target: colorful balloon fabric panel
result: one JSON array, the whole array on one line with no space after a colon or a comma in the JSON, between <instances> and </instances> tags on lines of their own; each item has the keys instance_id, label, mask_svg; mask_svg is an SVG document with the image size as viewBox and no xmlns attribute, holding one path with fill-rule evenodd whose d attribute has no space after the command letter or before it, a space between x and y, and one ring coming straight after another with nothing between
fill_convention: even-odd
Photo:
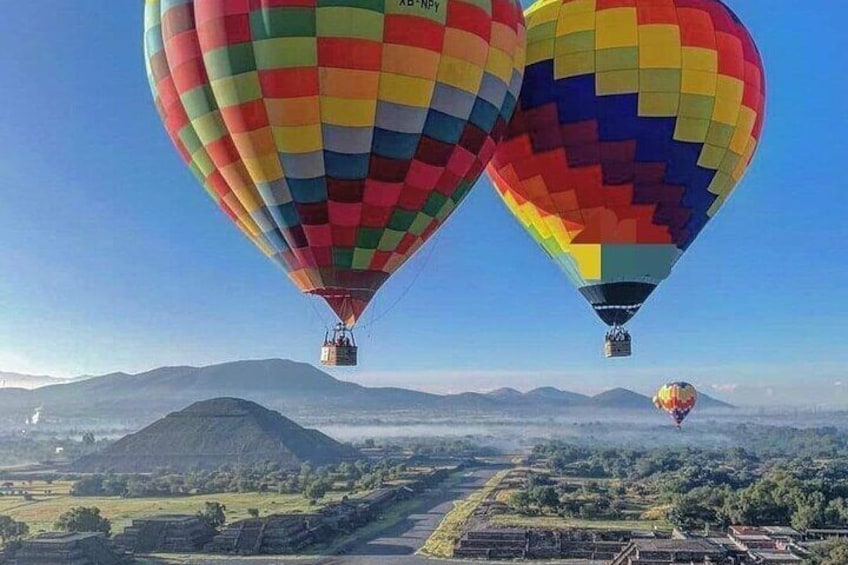
<instances>
[{"instance_id":1,"label":"colorful balloon fabric panel","mask_svg":"<svg viewBox=\"0 0 848 565\"><path fill-rule=\"evenodd\" d=\"M654 398L654 402L657 407L667 412L675 422L679 426L695 406L697 399L697 393L695 387L688 383L684 382L677 382L667 384L661 387Z\"/></svg>"},{"instance_id":2,"label":"colorful balloon fabric panel","mask_svg":"<svg viewBox=\"0 0 848 565\"><path fill-rule=\"evenodd\" d=\"M738 18L719 0L542 0L527 9L527 66L517 109L505 138L486 171L510 211L571 279L606 324L617 325L628 322L730 195L755 153L763 126L765 86L762 62L754 42Z\"/></svg>"},{"instance_id":3,"label":"colorful balloon fabric panel","mask_svg":"<svg viewBox=\"0 0 848 565\"><path fill-rule=\"evenodd\" d=\"M342 319L352 326L380 286L433 234L466 196L492 156L514 110L524 70L525 32L521 6L513 0L149 0L145 4L145 50L150 84L165 128L185 161L223 211L267 255L280 265L300 290L323 297Z\"/></svg>"}]
</instances>

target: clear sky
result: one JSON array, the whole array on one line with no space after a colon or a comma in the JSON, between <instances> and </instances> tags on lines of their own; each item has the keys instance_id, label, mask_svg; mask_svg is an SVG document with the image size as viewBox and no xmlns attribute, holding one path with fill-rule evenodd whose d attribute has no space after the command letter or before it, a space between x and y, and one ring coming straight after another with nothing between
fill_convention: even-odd
<instances>
[{"instance_id":1,"label":"clear sky","mask_svg":"<svg viewBox=\"0 0 848 565\"><path fill-rule=\"evenodd\" d=\"M848 400L841 383L848 385L845 316L848 312L846 149L848 69L848 3L841 0L806 2L728 0L753 34L765 59L768 86L767 115L763 140L753 164L736 193L630 325L636 353L630 359L610 361L601 357L603 326L576 290L513 220L484 178L435 238L384 286L357 334L361 347L361 367L332 374L367 384L408 386L432 390L485 389L507 385L522 389L547 384L586 392L620 385L645 390L661 380L683 378L726 393L771 389L797 400L806 394ZM183 165L160 124L146 83L141 46L142 2L28 0L5 5L0 27L0 370L69 376L121 370L135 372L165 364L200 364L246 358L282 357L315 363L329 311L318 299L304 296L223 217Z\"/></svg>"}]
</instances>

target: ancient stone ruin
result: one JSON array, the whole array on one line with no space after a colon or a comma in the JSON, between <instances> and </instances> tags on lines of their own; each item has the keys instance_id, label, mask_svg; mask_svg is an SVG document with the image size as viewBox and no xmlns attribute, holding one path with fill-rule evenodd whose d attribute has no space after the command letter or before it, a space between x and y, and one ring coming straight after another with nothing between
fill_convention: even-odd
<instances>
[{"instance_id":1,"label":"ancient stone ruin","mask_svg":"<svg viewBox=\"0 0 848 565\"><path fill-rule=\"evenodd\" d=\"M208 523L197 516L189 515L164 515L133 520L132 525L126 528L124 532L115 536L115 542L120 548L133 553L144 553L165 552L186 553L198 551L213 539L215 531Z\"/></svg>"},{"instance_id":2,"label":"ancient stone ruin","mask_svg":"<svg viewBox=\"0 0 848 565\"><path fill-rule=\"evenodd\" d=\"M21 547L10 562L14 565L122 565L132 562L121 553L115 549L102 533L45 533L23 542Z\"/></svg>"},{"instance_id":3,"label":"ancient stone ruin","mask_svg":"<svg viewBox=\"0 0 848 565\"><path fill-rule=\"evenodd\" d=\"M179 472L185 472L200 469L214 470L226 465L235 466L274 462L287 469L299 469L304 462L320 465L335 464L360 457L356 451L315 430L302 427L278 413L264 408L253 402L232 398L220 398L197 402L178 412L172 413L137 432L124 437L97 453L82 457L72 464L71 470L83 472L147 473L163 469Z\"/></svg>"},{"instance_id":4,"label":"ancient stone ruin","mask_svg":"<svg viewBox=\"0 0 848 565\"><path fill-rule=\"evenodd\" d=\"M486 528L467 531L458 542L453 555L459 558L494 559L580 559L600 561L610 561L623 550L634 537L647 535L654 536L653 532L636 533L625 531L553 530L516 528Z\"/></svg>"}]
</instances>

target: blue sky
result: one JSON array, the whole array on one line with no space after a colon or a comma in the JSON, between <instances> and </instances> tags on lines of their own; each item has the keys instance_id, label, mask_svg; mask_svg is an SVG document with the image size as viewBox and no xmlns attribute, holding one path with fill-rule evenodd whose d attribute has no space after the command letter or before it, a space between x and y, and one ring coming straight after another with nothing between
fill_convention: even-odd
<instances>
[{"instance_id":1,"label":"blue sky","mask_svg":"<svg viewBox=\"0 0 848 565\"><path fill-rule=\"evenodd\" d=\"M604 328L584 300L506 212L485 177L438 235L385 285L360 327L361 366L335 375L369 384L409 386L434 390L484 389L507 385L522 389L548 384L587 392L620 385L644 390L665 379L688 378L706 388L719 387L726 393L769 386L789 396L812 382L824 398L840 388L848 361L845 326L848 269L844 263L848 205L845 178L847 109L845 102L848 3L832 0L812 2L728 1L750 29L764 56L769 87L764 140L742 185L631 324L636 354L628 360L606 361L600 353ZM164 364L200 364L244 358L286 357L314 363L330 310L317 300L300 294L217 210L176 155L156 115L146 82L141 49L142 2L29 0L7 5L0 23L0 243L0 370L68 375L141 370Z\"/></svg>"}]
</instances>

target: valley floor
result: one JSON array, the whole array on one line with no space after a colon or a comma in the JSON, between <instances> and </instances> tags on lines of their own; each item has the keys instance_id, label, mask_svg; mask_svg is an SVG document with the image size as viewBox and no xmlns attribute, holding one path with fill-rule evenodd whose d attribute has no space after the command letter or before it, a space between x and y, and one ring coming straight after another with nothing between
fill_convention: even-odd
<instances>
[{"instance_id":1,"label":"valley floor","mask_svg":"<svg viewBox=\"0 0 848 565\"><path fill-rule=\"evenodd\" d=\"M415 554L453 507L455 502L462 500L483 487L500 469L491 467L465 473L457 482L442 489L437 487L430 495L422 497L386 516L378 527L360 532L336 549L333 554L321 556L272 557L196 556L152 558L145 563L149 565L222 565L232 563L244 563L252 565L431 565L437 563L460 563L464 561L433 559ZM558 565L569 565L560 560Z\"/></svg>"},{"instance_id":2,"label":"valley floor","mask_svg":"<svg viewBox=\"0 0 848 565\"><path fill-rule=\"evenodd\" d=\"M193 514L203 509L206 502L218 502L227 507L227 520L234 521L249 518L248 509L254 508L264 515L294 511L307 512L314 511L327 503L339 501L347 493L333 491L326 494L317 506L310 506L308 500L299 494L241 493L223 493L177 497L163 497L129 498L100 496L82 497L71 496L68 492L68 484L62 483L49 495L43 495L39 492L40 484L20 486L37 494L33 500L23 500L19 497L0 497L0 513L29 524L33 533L52 531L59 516L73 507L82 506L99 508L104 516L112 520L113 532L122 532L134 519L163 514Z\"/></svg>"}]
</instances>

